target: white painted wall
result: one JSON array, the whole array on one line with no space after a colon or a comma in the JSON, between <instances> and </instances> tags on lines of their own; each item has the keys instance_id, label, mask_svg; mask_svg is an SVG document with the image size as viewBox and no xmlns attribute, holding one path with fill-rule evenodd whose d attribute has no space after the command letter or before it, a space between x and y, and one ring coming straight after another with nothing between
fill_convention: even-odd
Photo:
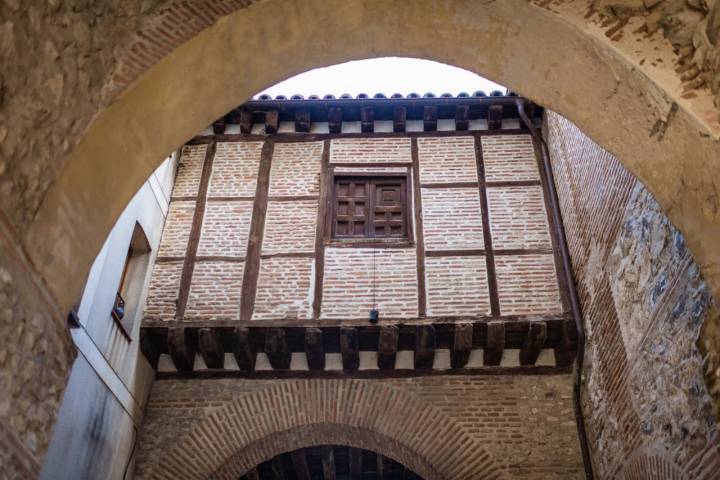
<instances>
[{"instance_id":1,"label":"white painted wall","mask_svg":"<svg viewBox=\"0 0 720 480\"><path fill-rule=\"evenodd\" d=\"M79 353L73 367L41 476L48 479L105 478L127 478L132 472L133 452L145 402L155 373L139 351L139 335L145 299L166 216L175 175L176 159L174 154L162 164L139 190L119 217L91 268L78 310L81 327L70 330ZM129 340L110 316L136 223L142 228L150 246L146 269L130 272L126 282L134 282L136 296L133 322Z\"/></svg>"}]
</instances>

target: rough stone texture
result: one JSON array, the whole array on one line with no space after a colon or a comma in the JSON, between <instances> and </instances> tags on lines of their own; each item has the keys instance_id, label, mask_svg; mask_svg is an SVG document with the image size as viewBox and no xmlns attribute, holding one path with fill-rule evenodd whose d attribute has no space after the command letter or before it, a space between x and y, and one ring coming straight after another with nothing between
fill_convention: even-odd
<instances>
[{"instance_id":1,"label":"rough stone texture","mask_svg":"<svg viewBox=\"0 0 720 480\"><path fill-rule=\"evenodd\" d=\"M546 119L551 156L572 256L574 273L585 317L587 338L585 384L583 400L595 468L600 477L653 478L652 472L666 472L666 478L715 478L720 468L720 439L707 386L703 380L703 360L696 343L712 299L681 234L662 213L657 203L638 180L620 166L618 161L587 138L572 123L550 112Z\"/></svg>"},{"instance_id":2,"label":"rough stone texture","mask_svg":"<svg viewBox=\"0 0 720 480\"><path fill-rule=\"evenodd\" d=\"M492 234L493 248L498 249L518 249L551 248L546 208L544 203L542 187L491 187L487 189L490 225Z\"/></svg>"},{"instance_id":3,"label":"rough stone texture","mask_svg":"<svg viewBox=\"0 0 720 480\"><path fill-rule=\"evenodd\" d=\"M298 444L318 444L331 437L342 444L362 445L401 461L429 479L520 478L583 478L579 449L572 413L572 384L570 375L551 376L513 376L435 377L363 380L211 380L203 381L167 380L155 382L149 401L139 453L137 478L203 478L214 471L215 478L236 478L250 468L277 452L290 450Z\"/></svg>"},{"instance_id":4,"label":"rough stone texture","mask_svg":"<svg viewBox=\"0 0 720 480\"><path fill-rule=\"evenodd\" d=\"M426 314L435 316L448 315L490 315L490 309L487 278L486 261L484 256L465 257L455 256L451 257L429 257L425 258L427 299L428 305Z\"/></svg>"},{"instance_id":5,"label":"rough stone texture","mask_svg":"<svg viewBox=\"0 0 720 480\"><path fill-rule=\"evenodd\" d=\"M252 320L281 319L307 319L312 317L312 313L314 270L314 258L288 258L277 257L261 259L255 304Z\"/></svg>"},{"instance_id":6,"label":"rough stone texture","mask_svg":"<svg viewBox=\"0 0 720 480\"><path fill-rule=\"evenodd\" d=\"M418 138L418 153L420 169L420 179L422 183L478 182L475 153L475 142L473 137L442 137L438 138Z\"/></svg>"},{"instance_id":7,"label":"rough stone texture","mask_svg":"<svg viewBox=\"0 0 720 480\"><path fill-rule=\"evenodd\" d=\"M484 243L482 218L478 188L421 188L423 216L423 226L425 246L427 250L478 249L484 249Z\"/></svg>"},{"instance_id":8,"label":"rough stone texture","mask_svg":"<svg viewBox=\"0 0 720 480\"><path fill-rule=\"evenodd\" d=\"M716 0L592 0L592 8L607 18L626 21L632 17L642 17L643 28L649 35L659 30L672 44L679 57L677 71L680 75L687 92L706 86L713 92L716 107L720 107L720 3Z\"/></svg>"},{"instance_id":9,"label":"rough stone texture","mask_svg":"<svg viewBox=\"0 0 720 480\"><path fill-rule=\"evenodd\" d=\"M331 141L330 152L330 163L412 163L410 144L410 138L385 138L383 139L337 139Z\"/></svg>"},{"instance_id":10,"label":"rough stone texture","mask_svg":"<svg viewBox=\"0 0 720 480\"><path fill-rule=\"evenodd\" d=\"M4 229L0 223L0 338L4 339L0 351L0 466L0 478L15 479L33 478L39 475L41 463L47 449L69 371L75 352L67 333L63 328L50 329L45 327L49 323L62 325L65 319L54 314L55 307L42 289L33 279L33 272L20 253L3 239Z\"/></svg>"},{"instance_id":11,"label":"rough stone texture","mask_svg":"<svg viewBox=\"0 0 720 480\"><path fill-rule=\"evenodd\" d=\"M325 252L325 268L321 318L366 318L373 305L373 296L382 317L416 317L418 312L416 253L414 249L375 249L359 248L327 248ZM383 268L390 264L394 268Z\"/></svg>"}]
</instances>

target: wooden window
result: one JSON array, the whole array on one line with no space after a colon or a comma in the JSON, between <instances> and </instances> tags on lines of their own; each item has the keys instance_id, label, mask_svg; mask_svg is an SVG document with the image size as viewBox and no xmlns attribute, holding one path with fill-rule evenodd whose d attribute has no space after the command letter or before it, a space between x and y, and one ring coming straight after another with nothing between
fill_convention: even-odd
<instances>
[{"instance_id":1,"label":"wooden window","mask_svg":"<svg viewBox=\"0 0 720 480\"><path fill-rule=\"evenodd\" d=\"M408 219L407 182L406 177L367 177L335 176L334 181L332 220L332 236L337 239L359 239L363 238L390 239L408 239L409 225Z\"/></svg>"}]
</instances>

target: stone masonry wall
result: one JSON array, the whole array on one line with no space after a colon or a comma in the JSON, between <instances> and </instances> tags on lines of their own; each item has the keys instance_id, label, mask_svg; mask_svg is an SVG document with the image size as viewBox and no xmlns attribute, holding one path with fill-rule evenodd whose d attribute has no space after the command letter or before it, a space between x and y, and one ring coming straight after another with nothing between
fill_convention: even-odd
<instances>
[{"instance_id":1,"label":"stone masonry wall","mask_svg":"<svg viewBox=\"0 0 720 480\"><path fill-rule=\"evenodd\" d=\"M601 478L715 478L720 468L720 436L703 376L703 360L696 344L701 327L710 313L712 300L680 233L661 212L656 202L640 182L621 166L617 159L585 137L573 124L556 114L548 113L546 117L547 135L578 292L584 313L587 336L585 379L583 401L595 472Z\"/></svg>"},{"instance_id":2,"label":"stone masonry wall","mask_svg":"<svg viewBox=\"0 0 720 480\"><path fill-rule=\"evenodd\" d=\"M282 380L161 380L155 382L149 401L139 447L137 478L203 478L214 472L214 478L238 478L245 470L278 453L296 448L297 442L321 444L338 427L342 433L341 441L353 445L360 444L412 466L429 464L429 470L421 470L429 479L520 478L564 479L583 478L577 435L573 417L571 376L565 375L540 376L444 376L396 379ZM395 448L398 444L405 447L402 451Z\"/></svg>"}]
</instances>

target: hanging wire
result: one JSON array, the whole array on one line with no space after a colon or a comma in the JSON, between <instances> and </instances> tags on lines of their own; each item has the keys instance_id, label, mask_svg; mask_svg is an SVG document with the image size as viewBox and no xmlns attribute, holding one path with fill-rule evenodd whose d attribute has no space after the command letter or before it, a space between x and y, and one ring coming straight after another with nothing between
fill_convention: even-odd
<instances>
[{"instance_id":1,"label":"hanging wire","mask_svg":"<svg viewBox=\"0 0 720 480\"><path fill-rule=\"evenodd\" d=\"M377 311L376 296L376 250L374 247L372 250L373 265L372 272L372 309Z\"/></svg>"}]
</instances>

